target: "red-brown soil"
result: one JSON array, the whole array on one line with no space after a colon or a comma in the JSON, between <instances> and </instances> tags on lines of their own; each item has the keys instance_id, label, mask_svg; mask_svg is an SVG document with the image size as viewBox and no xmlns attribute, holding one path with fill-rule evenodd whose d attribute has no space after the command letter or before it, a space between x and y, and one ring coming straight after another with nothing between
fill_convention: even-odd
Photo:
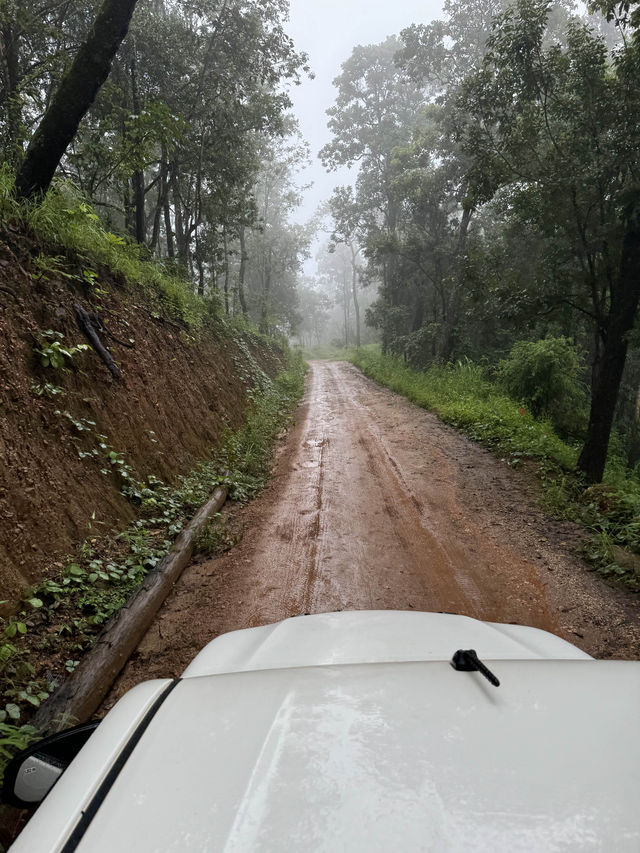
<instances>
[{"instance_id":1,"label":"red-brown soil","mask_svg":"<svg viewBox=\"0 0 640 853\"><path fill-rule=\"evenodd\" d=\"M84 539L125 524L131 517L131 506L120 493L121 483L114 474L100 474L106 460L79 457L79 452L95 446L97 433L107 435L107 442L142 477L153 474L169 481L212 452L225 427L240 424L246 405L246 385L239 374L249 375L248 350L271 374L279 367L281 354L253 344L247 336L239 345L221 325L211 322L196 334L163 307L154 295L104 275L98 281L99 289L68 278L38 279L33 261L39 247L15 232L0 240L0 599L14 601L27 585L39 579L57 559L72 551ZM134 348L123 347L107 337L103 339L122 368L123 380L115 381L93 350L74 356L69 371L42 367L34 349L46 329L63 332L65 345L87 343L76 323L74 303L79 302L91 312L101 306L106 327L122 341L135 340ZM46 382L61 388L65 393L52 399L34 394L33 386ZM90 432L80 431L58 410L96 423ZM64 269L74 272L72 258Z\"/></svg>"},{"instance_id":2,"label":"red-brown soil","mask_svg":"<svg viewBox=\"0 0 640 853\"><path fill-rule=\"evenodd\" d=\"M556 632L596 657L638 658L640 651L640 597L607 585L574 555L582 533L574 525L548 519L536 505L534 485L525 476L403 398L373 383L347 363L313 362L305 397L297 413L295 425L280 447L273 481L257 501L232 516L232 528L245 530L241 543L227 554L188 568L131 660L107 702L106 707L134 683L147 678L178 675L207 642L222 632L264 624L303 613L355 609L408 609L456 612L487 620L527 624Z\"/></svg>"}]
</instances>

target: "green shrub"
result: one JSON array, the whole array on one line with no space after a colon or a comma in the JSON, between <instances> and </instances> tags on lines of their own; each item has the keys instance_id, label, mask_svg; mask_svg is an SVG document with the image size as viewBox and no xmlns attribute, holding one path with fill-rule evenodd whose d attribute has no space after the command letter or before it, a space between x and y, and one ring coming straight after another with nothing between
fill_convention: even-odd
<instances>
[{"instance_id":1,"label":"green shrub","mask_svg":"<svg viewBox=\"0 0 640 853\"><path fill-rule=\"evenodd\" d=\"M578 351L568 339L561 337L549 337L536 341L521 341L514 344L508 357L498 365L497 378L509 395L527 407L535 417L549 417L558 430L565 435L579 436L585 430L587 413L587 396L580 382L582 367Z\"/></svg>"},{"instance_id":2,"label":"green shrub","mask_svg":"<svg viewBox=\"0 0 640 853\"><path fill-rule=\"evenodd\" d=\"M260 387L244 425L241 429L226 436L219 458L220 467L230 471L230 497L239 501L253 498L263 487L270 473L277 436L286 424L303 391L306 366L301 354L297 352L290 355L288 367L271 380L263 374L263 379L256 375Z\"/></svg>"},{"instance_id":3,"label":"green shrub","mask_svg":"<svg viewBox=\"0 0 640 853\"><path fill-rule=\"evenodd\" d=\"M15 176L10 166L5 162L0 165L0 220L7 220L19 216L21 210L20 206L15 197Z\"/></svg>"}]
</instances>

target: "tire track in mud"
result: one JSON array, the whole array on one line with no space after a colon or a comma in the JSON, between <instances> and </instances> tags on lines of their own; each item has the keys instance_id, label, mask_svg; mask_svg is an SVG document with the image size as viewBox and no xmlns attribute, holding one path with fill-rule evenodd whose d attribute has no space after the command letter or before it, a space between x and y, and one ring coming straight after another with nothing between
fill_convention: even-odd
<instances>
[{"instance_id":1,"label":"tire track in mud","mask_svg":"<svg viewBox=\"0 0 640 853\"><path fill-rule=\"evenodd\" d=\"M202 646L219 633L268 623L299 614L346 609L409 609L456 612L491 621L527 624L557 632L596 656L640 656L640 601L605 585L569 552L579 535L570 525L546 519L527 492L524 478L427 412L365 378L356 368L344 362L312 362L305 395L292 428L278 452L273 479L263 494L246 508L233 510L234 523L244 526L243 540L226 555L192 566L186 571L124 672L109 702L138 681L155 676L178 675Z\"/></svg>"},{"instance_id":2,"label":"tire track in mud","mask_svg":"<svg viewBox=\"0 0 640 853\"><path fill-rule=\"evenodd\" d=\"M348 451L356 445L363 452L369 479L367 493L373 515L379 519L373 530L370 517L348 533L365 542L375 541L375 549L368 549L368 587L375 576L375 560L384 559L403 576L405 590L408 580L413 588L404 604L391 605L462 613L482 618L493 618L497 603L485 594L491 590L499 600L499 609L504 610L503 589L491 589L491 566L507 559L506 554L496 554L482 533L467 522L455 525L453 517L444 530L442 522L436 529L429 521L428 502L423 494L416 494L417 489L425 487L425 477L410 484L411 465L406 464L406 478L401 466L389 450L383 423L373 417L370 388L363 386L359 373L342 365L327 365L324 393L329 397L336 420L331 438L333 446L341 441ZM533 571L520 556L518 560L523 580L512 592L513 622L521 609L537 611L533 619L540 627L555 628L556 624L549 611L541 587L532 595L532 588L525 580ZM333 481L328 492L348 506L355 502L357 509L367 508L362 493L352 488L345 490L338 460L327 460L328 477ZM319 610L328 597L336 599L337 607L344 598L345 584L337 585L336 567L331 564L321 572L326 577L314 600L314 609ZM328 528L333 539L342 535L344 527L337 519ZM535 608L520 600L522 589L537 600ZM449 516L455 501L442 490L440 499L449 503ZM467 548L459 541L462 533L474 543ZM387 582L381 587L388 593L393 589ZM386 606L385 596L374 596Z\"/></svg>"}]
</instances>

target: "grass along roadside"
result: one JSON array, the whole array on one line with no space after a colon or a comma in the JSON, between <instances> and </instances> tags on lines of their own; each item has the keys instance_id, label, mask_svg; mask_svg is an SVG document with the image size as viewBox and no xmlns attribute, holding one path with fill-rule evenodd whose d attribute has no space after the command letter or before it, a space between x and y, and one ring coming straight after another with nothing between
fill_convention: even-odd
<instances>
[{"instance_id":1,"label":"grass along roadside","mask_svg":"<svg viewBox=\"0 0 640 853\"><path fill-rule=\"evenodd\" d=\"M30 235L28 251L32 256L34 275L41 279L68 279L84 286L88 295L99 297L102 292L99 282L105 271L112 277L120 278L155 295L159 306L190 329L198 330L206 318L222 317L221 305L214 295L206 298L194 293L192 285L175 264L154 259L147 249L107 230L91 205L72 182L56 179L44 199L37 203L18 202L14 195L14 175L5 163L0 166L0 224L6 232L5 240L19 243Z\"/></svg>"},{"instance_id":2,"label":"grass along roadside","mask_svg":"<svg viewBox=\"0 0 640 853\"><path fill-rule=\"evenodd\" d=\"M437 414L440 418L486 446L495 454L505 458L512 468L531 460L542 484L544 508L552 515L576 521L586 527L590 534L584 555L598 572L621 583L635 591L640 591L640 480L626 470L623 463L611 454L603 484L585 488L575 470L579 447L562 440L549 421L537 419L489 378L483 366L467 361L448 366L435 365L424 372L410 368L399 359L381 354L378 346L369 346L356 350L343 351L342 358L350 361L375 381L406 397L416 404Z\"/></svg>"},{"instance_id":3,"label":"grass along roadside","mask_svg":"<svg viewBox=\"0 0 640 853\"><path fill-rule=\"evenodd\" d=\"M289 366L272 380L261 371L257 379L244 426L236 432L228 432L214 458L197 466L173 488L152 476L143 483L129 477L126 492L138 507L137 518L127 529L115 535L88 538L73 557L53 565L51 574L26 594L16 614L0 623L0 782L5 765L15 751L25 746L36 734L28 719L66 675L75 669L84 653L93 645L108 619L117 613L167 551L185 523L220 483L228 484L230 500L249 501L263 488L270 474L275 444L302 393L306 367L300 355L291 356Z\"/></svg>"}]
</instances>

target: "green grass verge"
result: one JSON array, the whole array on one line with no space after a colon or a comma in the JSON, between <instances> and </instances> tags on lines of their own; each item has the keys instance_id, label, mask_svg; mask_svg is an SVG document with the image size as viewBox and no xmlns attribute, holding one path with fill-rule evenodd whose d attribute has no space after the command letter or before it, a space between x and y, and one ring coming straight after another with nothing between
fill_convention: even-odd
<instances>
[{"instance_id":1,"label":"green grass verge","mask_svg":"<svg viewBox=\"0 0 640 853\"><path fill-rule=\"evenodd\" d=\"M513 462L522 457L548 459L569 470L574 468L577 458L577 449L565 443L557 436L549 422L536 420L487 378L482 367L468 361L449 366L435 365L423 372L407 367L400 359L382 355L377 347L366 347L349 353L349 359L369 377L401 394L420 406L436 413L442 420L459 428L470 437L483 443L501 454L507 454Z\"/></svg>"},{"instance_id":2,"label":"green grass verge","mask_svg":"<svg viewBox=\"0 0 640 853\"><path fill-rule=\"evenodd\" d=\"M505 457L512 467L532 459L543 486L543 503L546 510L557 517L569 518L584 525L592 533L584 554L601 574L619 580L634 590L640 587L640 516L640 480L626 470L619 458L611 454L603 484L585 489L575 470L579 447L564 441L556 434L550 422L536 419L488 378L483 367L468 361L448 366L435 365L422 372L406 366L399 358L382 355L378 346L368 346L342 355L375 381L406 397L416 404L437 414L440 418L491 449L496 455Z\"/></svg>"}]
</instances>

